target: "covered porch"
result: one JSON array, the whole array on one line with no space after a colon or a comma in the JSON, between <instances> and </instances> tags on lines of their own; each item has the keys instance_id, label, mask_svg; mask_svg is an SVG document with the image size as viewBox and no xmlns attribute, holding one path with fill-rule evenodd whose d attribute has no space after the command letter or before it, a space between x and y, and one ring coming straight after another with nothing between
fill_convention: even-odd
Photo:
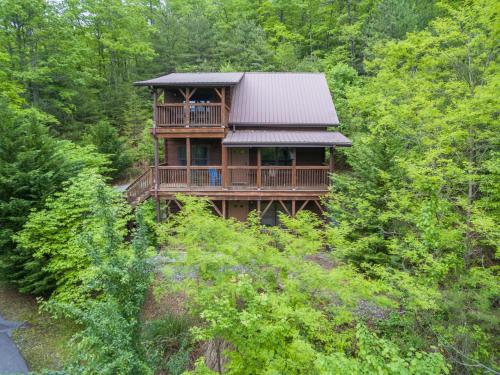
<instances>
[{"instance_id":1,"label":"covered porch","mask_svg":"<svg viewBox=\"0 0 500 375\"><path fill-rule=\"evenodd\" d=\"M317 196L325 194L328 190L330 174L335 170L334 159L335 147L350 146L350 140L338 132L318 131L266 131L250 130L228 132L225 138L166 138L163 156L158 155L158 162L131 184L128 189L129 200L135 201L148 192L170 196L180 193L208 195L219 194L225 199L229 197L259 197L271 194L278 198L286 195L292 197L302 193Z\"/></svg>"}]
</instances>

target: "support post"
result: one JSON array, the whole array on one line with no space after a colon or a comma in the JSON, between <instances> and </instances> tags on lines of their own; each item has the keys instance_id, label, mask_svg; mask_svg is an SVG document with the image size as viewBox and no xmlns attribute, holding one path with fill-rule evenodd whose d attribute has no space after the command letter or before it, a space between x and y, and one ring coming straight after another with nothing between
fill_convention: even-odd
<instances>
[{"instance_id":1,"label":"support post","mask_svg":"<svg viewBox=\"0 0 500 375\"><path fill-rule=\"evenodd\" d=\"M226 113L225 96L225 87L221 88L221 126L224 127L226 126Z\"/></svg>"},{"instance_id":2,"label":"support post","mask_svg":"<svg viewBox=\"0 0 500 375\"><path fill-rule=\"evenodd\" d=\"M227 215L226 214L227 210L226 201L225 199L223 200L222 201L222 217L225 219Z\"/></svg>"},{"instance_id":3,"label":"support post","mask_svg":"<svg viewBox=\"0 0 500 375\"><path fill-rule=\"evenodd\" d=\"M164 165L168 165L168 160L167 139L164 139Z\"/></svg>"},{"instance_id":4,"label":"support post","mask_svg":"<svg viewBox=\"0 0 500 375\"><path fill-rule=\"evenodd\" d=\"M296 148L294 148L292 152L293 153L292 160L292 174L291 178L292 188L294 190L296 189L297 181L297 177L296 158ZM293 214L292 216L294 216Z\"/></svg>"},{"instance_id":5,"label":"support post","mask_svg":"<svg viewBox=\"0 0 500 375\"><path fill-rule=\"evenodd\" d=\"M188 138L186 138L186 177L187 186L190 187L191 185L191 140L188 136Z\"/></svg>"},{"instance_id":6,"label":"support post","mask_svg":"<svg viewBox=\"0 0 500 375\"><path fill-rule=\"evenodd\" d=\"M257 212L259 216L260 218L261 216L261 201L259 198L257 201Z\"/></svg>"},{"instance_id":7,"label":"support post","mask_svg":"<svg viewBox=\"0 0 500 375\"><path fill-rule=\"evenodd\" d=\"M186 87L185 96L184 115L184 123L185 127L189 127L190 117L190 89Z\"/></svg>"},{"instance_id":8,"label":"support post","mask_svg":"<svg viewBox=\"0 0 500 375\"><path fill-rule=\"evenodd\" d=\"M294 198L291 203L292 207L292 217L295 217L296 215L296 201Z\"/></svg>"},{"instance_id":9,"label":"support post","mask_svg":"<svg viewBox=\"0 0 500 375\"><path fill-rule=\"evenodd\" d=\"M334 169L334 150L336 149L332 146L330 149L329 167L329 172L332 173L333 173Z\"/></svg>"},{"instance_id":10,"label":"support post","mask_svg":"<svg viewBox=\"0 0 500 375\"><path fill-rule=\"evenodd\" d=\"M221 142L221 146L222 170L222 185L224 189L226 189L228 185L228 154L227 149Z\"/></svg>"},{"instance_id":11,"label":"support post","mask_svg":"<svg viewBox=\"0 0 500 375\"><path fill-rule=\"evenodd\" d=\"M261 166L262 162L261 157L261 148L257 148L257 161L256 180L256 185L258 190L262 189L261 188Z\"/></svg>"},{"instance_id":12,"label":"support post","mask_svg":"<svg viewBox=\"0 0 500 375\"><path fill-rule=\"evenodd\" d=\"M157 114L156 109L158 97L157 90L153 88L153 127L154 149L154 162L153 185L154 193L156 209L156 216L157 222L161 222L161 212L160 201L158 193L159 187L159 174L158 170L159 164L159 153L158 138L156 133L157 127Z\"/></svg>"}]
</instances>

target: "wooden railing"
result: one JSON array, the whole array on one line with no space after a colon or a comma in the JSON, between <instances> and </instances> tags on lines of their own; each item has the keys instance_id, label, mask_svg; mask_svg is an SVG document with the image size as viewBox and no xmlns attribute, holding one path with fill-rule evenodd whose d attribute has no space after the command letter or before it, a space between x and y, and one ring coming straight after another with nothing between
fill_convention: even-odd
<instances>
[{"instance_id":1,"label":"wooden railing","mask_svg":"<svg viewBox=\"0 0 500 375\"><path fill-rule=\"evenodd\" d=\"M228 166L225 187L224 182L223 170L221 166L192 166L188 168L184 166L158 166L158 188L165 191L174 190L219 190L223 189L234 190L288 190L303 189L326 190L329 182L329 168L325 166L298 166L294 167L284 166ZM149 197L153 188L154 166L145 171L129 185L126 192L128 200L131 204L138 204Z\"/></svg>"},{"instance_id":2,"label":"wooden railing","mask_svg":"<svg viewBox=\"0 0 500 375\"><path fill-rule=\"evenodd\" d=\"M222 167L218 166L191 166L188 174L188 168L185 166L158 166L158 172L159 190L164 189L194 187L217 188L222 187Z\"/></svg>"},{"instance_id":3,"label":"wooden railing","mask_svg":"<svg viewBox=\"0 0 500 375\"><path fill-rule=\"evenodd\" d=\"M152 181L153 174L151 168L148 168L128 186L126 191L127 195L127 198L130 203L137 204L148 198L152 187L153 179Z\"/></svg>"},{"instance_id":4,"label":"wooden railing","mask_svg":"<svg viewBox=\"0 0 500 375\"><path fill-rule=\"evenodd\" d=\"M255 188L258 186L257 179L257 168L250 166L228 166L228 186L235 188Z\"/></svg>"},{"instance_id":5,"label":"wooden railing","mask_svg":"<svg viewBox=\"0 0 500 375\"><path fill-rule=\"evenodd\" d=\"M196 103L190 104L187 108L185 104L174 104L168 103L166 104L157 104L155 107L155 115L157 126L162 127L201 127L222 126L222 106L218 103Z\"/></svg>"},{"instance_id":6,"label":"wooden railing","mask_svg":"<svg viewBox=\"0 0 500 375\"><path fill-rule=\"evenodd\" d=\"M178 166L180 167L168 166L158 166L158 178L159 188L170 188L183 187L187 186L187 172L186 167Z\"/></svg>"},{"instance_id":7,"label":"wooden railing","mask_svg":"<svg viewBox=\"0 0 500 375\"><path fill-rule=\"evenodd\" d=\"M269 190L318 189L326 189L329 181L329 166L263 166L259 167L253 166L228 166L226 187L224 184L222 166L191 166L188 171L187 166L158 166L158 175L159 189L171 190L177 188L188 188L192 189L201 188L218 190L224 188L235 190L252 190L256 189Z\"/></svg>"}]
</instances>

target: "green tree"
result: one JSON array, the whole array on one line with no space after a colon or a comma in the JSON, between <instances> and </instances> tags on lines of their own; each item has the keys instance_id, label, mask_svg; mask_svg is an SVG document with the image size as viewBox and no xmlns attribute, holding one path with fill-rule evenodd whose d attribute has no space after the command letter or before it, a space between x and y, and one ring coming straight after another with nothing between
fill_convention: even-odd
<instances>
[{"instance_id":1,"label":"green tree","mask_svg":"<svg viewBox=\"0 0 500 375\"><path fill-rule=\"evenodd\" d=\"M100 230L101 222L96 220L92 210L98 191L105 190L102 194L106 194L108 203L116 210L117 221L114 230L123 234L126 230L129 208L122 200L119 193L106 186L103 178L93 170L84 170L77 176L68 180L64 185L64 189L47 199L43 209L31 213L21 231L16 234L15 239L17 244L16 253L21 254L25 260L24 267L25 275L15 281L21 291L37 295L50 293L53 300L80 302L85 301L92 291L81 287L89 277L90 257L77 235L84 230L90 231L92 227L96 232Z\"/></svg>"},{"instance_id":2,"label":"green tree","mask_svg":"<svg viewBox=\"0 0 500 375\"><path fill-rule=\"evenodd\" d=\"M111 163L112 170L111 175L116 178L123 175L127 168L129 168L131 164L131 156L124 146L125 142L119 137L118 132L108 121L100 121L90 129L86 137L87 142L93 144L98 152L107 156Z\"/></svg>"},{"instance_id":3,"label":"green tree","mask_svg":"<svg viewBox=\"0 0 500 375\"><path fill-rule=\"evenodd\" d=\"M498 169L491 167L500 163L496 151L498 143L497 94L499 76L495 37L498 32L492 19L498 16L493 5L482 1L474 1L458 8L447 6L447 14L431 22L427 30L411 34L400 42L389 41L376 47L373 59L365 63L372 77L366 77L362 85L348 89L347 98L352 116L347 127L357 146L347 152L353 174L333 177L332 186L331 214L336 224L331 230L331 242L338 254L373 275L380 275L381 265L395 274L408 273L426 281L430 288L440 286L448 297L443 302L441 314L422 318L429 322L429 335L446 344L456 372L463 372L473 360L491 368L496 351L492 344L495 333L490 327L495 299L482 298L495 290L489 281L497 271L491 265L496 262L499 236L498 227L500 215L497 203L500 198L491 181L499 181ZM453 314L472 284L477 287L478 299L470 302L471 310L465 309L462 314ZM409 326L400 330L414 331L416 322L408 320ZM478 283L477 274L484 274L484 283Z\"/></svg>"},{"instance_id":4,"label":"green tree","mask_svg":"<svg viewBox=\"0 0 500 375\"><path fill-rule=\"evenodd\" d=\"M72 338L76 344L74 361L67 368L68 373L89 374L151 374L152 372L142 359L139 344L139 313L152 277L153 264L152 259L151 234L145 221L143 210L139 209L136 218L137 228L133 234L133 239L131 243L125 241L122 204L116 204L116 194L102 183L98 183L93 198L93 207L90 219L83 227L83 232L73 232L73 241L80 243L88 259L88 277L84 278L79 290L88 296L91 292L96 297L82 301L74 300L62 301L52 300L44 306L49 310L70 316L82 325L83 329Z\"/></svg>"},{"instance_id":5,"label":"green tree","mask_svg":"<svg viewBox=\"0 0 500 375\"><path fill-rule=\"evenodd\" d=\"M13 282L22 279L26 273L24 266L27 259L16 251L12 237L24 224L31 210L40 208L48 197L61 189L63 182L86 168L92 167L104 170L107 163L106 158L98 154L91 148L85 148L79 147L68 141L59 141L50 136L46 125L48 121L47 116L35 110L16 110L8 107L4 102L0 102L0 112L1 116L0 127L2 135L0 142L0 229L1 262L4 277Z\"/></svg>"}]
</instances>

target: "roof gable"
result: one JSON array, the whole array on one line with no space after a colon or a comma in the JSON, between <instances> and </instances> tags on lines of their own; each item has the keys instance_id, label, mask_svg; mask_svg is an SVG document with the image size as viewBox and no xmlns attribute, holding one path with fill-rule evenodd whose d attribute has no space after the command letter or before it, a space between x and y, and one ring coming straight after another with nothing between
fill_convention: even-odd
<instances>
[{"instance_id":1,"label":"roof gable","mask_svg":"<svg viewBox=\"0 0 500 375\"><path fill-rule=\"evenodd\" d=\"M335 108L324 74L320 73L245 73L242 79L234 89L229 119L229 123L233 125L278 125L327 126L339 123Z\"/></svg>"}]
</instances>

